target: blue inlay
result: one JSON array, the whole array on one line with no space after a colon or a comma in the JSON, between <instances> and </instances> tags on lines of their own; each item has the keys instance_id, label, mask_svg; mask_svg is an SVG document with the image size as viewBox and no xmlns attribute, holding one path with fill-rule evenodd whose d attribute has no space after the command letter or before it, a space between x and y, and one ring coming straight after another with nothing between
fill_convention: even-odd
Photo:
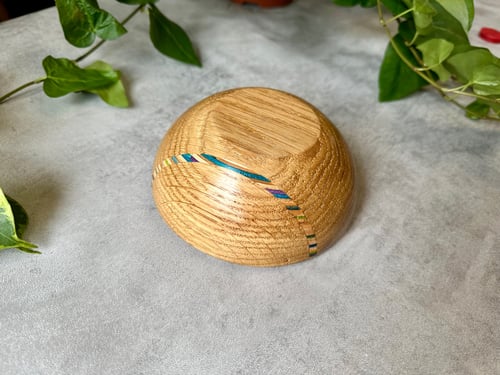
<instances>
[{"instance_id":1,"label":"blue inlay","mask_svg":"<svg viewBox=\"0 0 500 375\"><path fill-rule=\"evenodd\" d=\"M177 156L172 156L172 161L176 164L180 163L179 162L179 160L175 157Z\"/></svg>"},{"instance_id":2,"label":"blue inlay","mask_svg":"<svg viewBox=\"0 0 500 375\"><path fill-rule=\"evenodd\" d=\"M204 154L201 154L204 158L216 165L230 170L234 172L238 173L248 178L265 182L270 182L270 180L265 177L264 176L247 171L240 169L225 163L213 156L208 154L202 153Z\"/></svg>"},{"instance_id":3,"label":"blue inlay","mask_svg":"<svg viewBox=\"0 0 500 375\"><path fill-rule=\"evenodd\" d=\"M272 193L275 198L282 199L291 199L287 194L283 193L284 194L278 193Z\"/></svg>"},{"instance_id":4,"label":"blue inlay","mask_svg":"<svg viewBox=\"0 0 500 375\"><path fill-rule=\"evenodd\" d=\"M191 154L187 153L183 154L182 153L182 157L188 162L198 162L198 160L194 158Z\"/></svg>"}]
</instances>

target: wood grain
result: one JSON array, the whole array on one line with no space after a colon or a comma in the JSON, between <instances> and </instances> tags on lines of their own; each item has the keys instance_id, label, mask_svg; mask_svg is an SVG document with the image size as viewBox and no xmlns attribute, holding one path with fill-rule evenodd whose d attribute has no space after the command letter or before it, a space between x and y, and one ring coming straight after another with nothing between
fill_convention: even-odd
<instances>
[{"instance_id":1,"label":"wood grain","mask_svg":"<svg viewBox=\"0 0 500 375\"><path fill-rule=\"evenodd\" d=\"M353 164L347 146L338 131L327 118L311 105L297 97L281 91L264 88L241 88L218 93L203 100L185 112L170 128L158 149L153 168L153 195L160 213L172 229L186 241L205 253L235 263L259 266L273 266L294 263L307 259L332 244L342 233L350 219L354 207L355 187Z\"/></svg>"}]
</instances>

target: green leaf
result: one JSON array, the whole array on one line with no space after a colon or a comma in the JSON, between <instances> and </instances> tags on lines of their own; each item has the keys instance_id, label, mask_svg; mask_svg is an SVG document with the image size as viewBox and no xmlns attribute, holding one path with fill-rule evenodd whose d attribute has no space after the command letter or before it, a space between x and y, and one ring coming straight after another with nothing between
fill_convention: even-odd
<instances>
[{"instance_id":1,"label":"green leaf","mask_svg":"<svg viewBox=\"0 0 500 375\"><path fill-rule=\"evenodd\" d=\"M436 9L432 6L429 0L414 0L413 9L413 14L416 27L419 33L424 35L428 32L426 30L431 26L433 18L437 13Z\"/></svg>"},{"instance_id":2,"label":"green leaf","mask_svg":"<svg viewBox=\"0 0 500 375\"><path fill-rule=\"evenodd\" d=\"M474 17L474 7L473 0L436 0L438 3L460 22L464 30L469 31L471 27Z\"/></svg>"},{"instance_id":3,"label":"green leaf","mask_svg":"<svg viewBox=\"0 0 500 375\"><path fill-rule=\"evenodd\" d=\"M88 90L88 92L98 95L101 99L110 105L116 107L125 108L129 106L129 102L121 79L118 79L117 81L109 86L97 89ZM115 71L110 65L102 61L96 61L84 69L87 70L97 70L105 73L110 74ZM117 71L118 75L121 72Z\"/></svg>"},{"instance_id":4,"label":"green leaf","mask_svg":"<svg viewBox=\"0 0 500 375\"><path fill-rule=\"evenodd\" d=\"M416 30L415 24L413 19L407 19L407 20L400 22L398 28L398 32L403 39L408 43L415 38L414 37Z\"/></svg>"},{"instance_id":5,"label":"green leaf","mask_svg":"<svg viewBox=\"0 0 500 375\"><path fill-rule=\"evenodd\" d=\"M20 229L20 233L23 231L27 224L28 218L26 213L22 207L16 202L10 198L8 199L4 194L0 187L0 250L11 248L16 248L22 251L30 253L40 253L34 249L38 246L19 238L16 229L16 219L20 220L18 225L17 223L17 228ZM9 201L14 203L12 208ZM16 213L14 216L13 207Z\"/></svg>"},{"instance_id":6,"label":"green leaf","mask_svg":"<svg viewBox=\"0 0 500 375\"><path fill-rule=\"evenodd\" d=\"M144 5L156 2L158 0L117 0L118 2L131 5Z\"/></svg>"},{"instance_id":7,"label":"green leaf","mask_svg":"<svg viewBox=\"0 0 500 375\"><path fill-rule=\"evenodd\" d=\"M43 82L43 88L45 93L50 97L59 97L67 94L71 92L84 91L88 91L108 87L119 80L119 74L115 71L105 71L94 69L83 69L79 67L71 60L64 58L55 58L51 56L47 56L43 61L43 66L47 76Z\"/></svg>"},{"instance_id":8,"label":"green leaf","mask_svg":"<svg viewBox=\"0 0 500 375\"><path fill-rule=\"evenodd\" d=\"M170 20L161 13L155 5L151 4L149 8L150 30L150 37L153 44L158 51L167 56L186 63L201 66L201 63L193 48L191 41L185 31L178 25Z\"/></svg>"},{"instance_id":9,"label":"green leaf","mask_svg":"<svg viewBox=\"0 0 500 375\"><path fill-rule=\"evenodd\" d=\"M438 76L441 81L447 81L450 77L450 73L441 65L450 55L454 48L454 44L443 39L429 39L418 45L417 44L417 49L421 51L423 60L425 65L434 71Z\"/></svg>"},{"instance_id":10,"label":"green leaf","mask_svg":"<svg viewBox=\"0 0 500 375\"><path fill-rule=\"evenodd\" d=\"M13 213L15 224L15 229L18 236L21 238L27 226L29 221L27 213L24 209L17 201L5 194L5 196L10 206Z\"/></svg>"},{"instance_id":11,"label":"green leaf","mask_svg":"<svg viewBox=\"0 0 500 375\"><path fill-rule=\"evenodd\" d=\"M379 100L383 102L400 99L405 97L417 91L428 83L409 67L405 63L400 57L391 42L389 43L385 52L379 74ZM392 40L399 52L416 67L418 64L415 58L404 42L403 38L398 33Z\"/></svg>"},{"instance_id":12,"label":"green leaf","mask_svg":"<svg viewBox=\"0 0 500 375\"><path fill-rule=\"evenodd\" d=\"M423 58L425 63L428 67L432 67L436 65L440 64L449 57L454 48L454 44L443 39L429 39L417 46L417 47L422 53Z\"/></svg>"},{"instance_id":13,"label":"green leaf","mask_svg":"<svg viewBox=\"0 0 500 375\"><path fill-rule=\"evenodd\" d=\"M466 116L472 119L479 119L483 118L487 116L490 110L490 106L478 100L475 100L475 101L469 104L466 108Z\"/></svg>"},{"instance_id":14,"label":"green leaf","mask_svg":"<svg viewBox=\"0 0 500 375\"><path fill-rule=\"evenodd\" d=\"M432 24L425 30L419 30L419 33L423 35L430 35L431 38L444 39L452 43L456 46L464 44L470 44L466 32L459 21L452 15L436 0L428 0L430 4L436 12L432 18Z\"/></svg>"},{"instance_id":15,"label":"green leaf","mask_svg":"<svg viewBox=\"0 0 500 375\"><path fill-rule=\"evenodd\" d=\"M496 96L491 96L488 98L495 99L497 102L494 103L488 102L488 104L496 115L500 117L500 95Z\"/></svg>"},{"instance_id":16,"label":"green leaf","mask_svg":"<svg viewBox=\"0 0 500 375\"><path fill-rule=\"evenodd\" d=\"M68 42L77 47L85 47L89 46L94 42L96 35L102 39L109 40L115 39L126 33L126 29L109 13L99 8L96 0L57 0L56 5L65 37Z\"/></svg>"},{"instance_id":17,"label":"green leaf","mask_svg":"<svg viewBox=\"0 0 500 375\"><path fill-rule=\"evenodd\" d=\"M465 48L460 48L459 51L464 50L464 52L455 53L455 54L447 59L444 65L451 73L455 75L458 80L463 83L469 83L473 81L473 75L476 70L493 63L494 57L488 49L468 46Z\"/></svg>"},{"instance_id":18,"label":"green leaf","mask_svg":"<svg viewBox=\"0 0 500 375\"><path fill-rule=\"evenodd\" d=\"M485 96L492 95L500 95L500 67L496 65L491 64L486 66L480 67L475 69L472 75L473 90L476 94Z\"/></svg>"}]
</instances>

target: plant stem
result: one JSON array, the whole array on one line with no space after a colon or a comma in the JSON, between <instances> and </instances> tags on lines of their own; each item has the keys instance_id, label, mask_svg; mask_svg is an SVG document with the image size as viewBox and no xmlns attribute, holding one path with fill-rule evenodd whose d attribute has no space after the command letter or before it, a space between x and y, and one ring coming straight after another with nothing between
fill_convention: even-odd
<instances>
[{"instance_id":1,"label":"plant stem","mask_svg":"<svg viewBox=\"0 0 500 375\"><path fill-rule=\"evenodd\" d=\"M468 110L466 107L445 93L441 91L438 93L440 93L444 100L446 100L460 108L465 112L469 111ZM494 121L500 121L500 119L499 117L495 117L488 115L485 116L481 118L484 119L490 120Z\"/></svg>"},{"instance_id":2,"label":"plant stem","mask_svg":"<svg viewBox=\"0 0 500 375\"><path fill-rule=\"evenodd\" d=\"M26 83L11 91L4 95L0 97L0 103L2 103L10 97L20 91L30 86L41 83L42 82L46 79L46 77L42 77Z\"/></svg>"},{"instance_id":3,"label":"plant stem","mask_svg":"<svg viewBox=\"0 0 500 375\"><path fill-rule=\"evenodd\" d=\"M105 39L101 39L96 45L91 48L85 53L74 60L74 62L79 62L87 57L104 44L106 41ZM120 24L124 25L131 19L140 11L145 7L145 3L135 8L133 12L126 17Z\"/></svg>"},{"instance_id":4,"label":"plant stem","mask_svg":"<svg viewBox=\"0 0 500 375\"><path fill-rule=\"evenodd\" d=\"M387 35L388 35L389 41L397 54L405 64L409 67L435 88L440 89L440 86L426 75L417 70L409 60L403 54L399 49L398 45L394 42L392 34L383 16L381 0L377 0L377 7L379 18L380 23L384 29Z\"/></svg>"},{"instance_id":5,"label":"plant stem","mask_svg":"<svg viewBox=\"0 0 500 375\"><path fill-rule=\"evenodd\" d=\"M391 23L399 19L405 15L415 10L413 9L415 8L410 8L393 17L386 21L384 22L387 24Z\"/></svg>"}]
</instances>

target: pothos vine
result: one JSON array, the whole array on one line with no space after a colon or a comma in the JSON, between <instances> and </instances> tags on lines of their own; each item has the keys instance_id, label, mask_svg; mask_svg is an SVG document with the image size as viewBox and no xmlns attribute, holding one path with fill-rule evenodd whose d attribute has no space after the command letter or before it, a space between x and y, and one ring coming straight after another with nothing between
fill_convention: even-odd
<instances>
[{"instance_id":1,"label":"pothos vine","mask_svg":"<svg viewBox=\"0 0 500 375\"><path fill-rule=\"evenodd\" d=\"M467 34L471 27L474 16L473 0L454 1L426 0L398 1L377 0L377 9L380 22L389 38L389 44L381 68L381 75L393 51L402 62L407 66L409 75L413 74L421 78L415 86L417 90L422 86L428 85L437 90L444 99L463 109L469 118L500 121L500 59L493 55L488 49L472 46L469 41ZM383 10L385 4L394 14L392 18L386 20ZM398 31L395 36L388 25L394 21L398 23ZM380 89L382 93L384 83L379 81ZM443 31L443 24L447 26Z\"/></svg>"}]
</instances>

